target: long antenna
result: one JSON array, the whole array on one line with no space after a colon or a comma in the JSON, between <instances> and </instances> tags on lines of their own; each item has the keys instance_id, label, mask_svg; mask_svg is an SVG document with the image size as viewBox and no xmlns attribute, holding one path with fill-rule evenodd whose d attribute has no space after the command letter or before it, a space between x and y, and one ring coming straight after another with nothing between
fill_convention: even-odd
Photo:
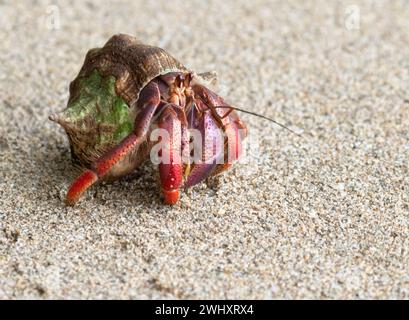
<instances>
[{"instance_id":1,"label":"long antenna","mask_svg":"<svg viewBox=\"0 0 409 320\"><path fill-rule=\"evenodd\" d=\"M296 132L284 125L280 123L273 119L263 115L243 109L227 105L223 106L223 105L221 106L216 106L213 108L229 108L245 113L262 118L269 121L274 123L279 126L283 128L300 137L303 137L298 133Z\"/></svg>"}]
</instances>

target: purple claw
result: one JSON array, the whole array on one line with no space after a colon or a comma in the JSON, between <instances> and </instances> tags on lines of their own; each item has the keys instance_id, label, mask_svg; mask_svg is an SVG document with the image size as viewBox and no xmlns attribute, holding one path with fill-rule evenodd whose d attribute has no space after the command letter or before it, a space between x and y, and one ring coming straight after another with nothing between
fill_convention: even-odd
<instances>
[{"instance_id":1,"label":"purple claw","mask_svg":"<svg viewBox=\"0 0 409 320\"><path fill-rule=\"evenodd\" d=\"M201 134L201 154L200 161L193 164L193 167L188 176L184 186L186 188L196 185L208 177L216 167L219 157L223 155L224 138L220 129L217 125L210 112L211 111L205 111L202 116L197 127L193 126L194 129L198 129Z\"/></svg>"}]
</instances>

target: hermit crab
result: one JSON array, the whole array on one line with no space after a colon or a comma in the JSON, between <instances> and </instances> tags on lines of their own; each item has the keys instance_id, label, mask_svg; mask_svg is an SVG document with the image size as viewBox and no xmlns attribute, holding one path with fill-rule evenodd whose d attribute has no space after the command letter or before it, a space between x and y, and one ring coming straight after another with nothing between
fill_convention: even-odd
<instances>
[{"instance_id":1,"label":"hermit crab","mask_svg":"<svg viewBox=\"0 0 409 320\"><path fill-rule=\"evenodd\" d=\"M50 116L50 120L57 122L65 129L70 143L71 152L74 163L82 167L83 171L69 188L66 198L67 205L73 205L88 188L99 180L115 180L135 170L146 157L155 155L161 160L158 164L160 183L165 203L174 204L178 201L180 189L194 186L209 177L225 171L241 154L243 140L247 134L246 126L236 113L235 109L208 87L216 80L214 73L197 74L185 67L168 53L160 48L143 44L130 35L119 34L114 36L101 48L91 49L87 54L83 66L78 75L70 85L70 96L66 109L61 112ZM192 135L192 130L196 130L196 135Z\"/></svg>"}]
</instances>

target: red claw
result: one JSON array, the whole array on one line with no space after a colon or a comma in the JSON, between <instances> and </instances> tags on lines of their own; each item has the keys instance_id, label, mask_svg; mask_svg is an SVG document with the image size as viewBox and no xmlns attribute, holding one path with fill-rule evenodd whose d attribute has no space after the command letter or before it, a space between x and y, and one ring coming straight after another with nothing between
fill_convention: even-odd
<instances>
[{"instance_id":1,"label":"red claw","mask_svg":"<svg viewBox=\"0 0 409 320\"><path fill-rule=\"evenodd\" d=\"M176 204L179 198L179 190L172 190L168 191L163 189L164 199L165 204L172 205Z\"/></svg>"},{"instance_id":2,"label":"red claw","mask_svg":"<svg viewBox=\"0 0 409 320\"><path fill-rule=\"evenodd\" d=\"M161 182L165 203L173 205L179 200L179 188L182 182L183 172L183 168L181 156L181 146L182 132L181 123L174 109L169 105L163 112L159 121L159 127L166 130L168 134L162 139L168 139L164 141L165 148L162 151L162 163L159 164L159 170Z\"/></svg>"}]
</instances>

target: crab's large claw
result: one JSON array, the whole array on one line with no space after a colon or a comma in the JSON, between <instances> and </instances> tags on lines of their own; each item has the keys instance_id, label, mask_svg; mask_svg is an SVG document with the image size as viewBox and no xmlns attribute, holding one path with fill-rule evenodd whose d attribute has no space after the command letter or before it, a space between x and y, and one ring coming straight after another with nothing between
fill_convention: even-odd
<instances>
[{"instance_id":1,"label":"crab's large claw","mask_svg":"<svg viewBox=\"0 0 409 320\"><path fill-rule=\"evenodd\" d=\"M161 162L159 165L159 170L161 185L165 203L173 205L179 200L179 189L182 182L183 176L182 151L182 124L175 109L170 106L164 109L160 117L158 124L159 128L164 129L162 137Z\"/></svg>"}]
</instances>

